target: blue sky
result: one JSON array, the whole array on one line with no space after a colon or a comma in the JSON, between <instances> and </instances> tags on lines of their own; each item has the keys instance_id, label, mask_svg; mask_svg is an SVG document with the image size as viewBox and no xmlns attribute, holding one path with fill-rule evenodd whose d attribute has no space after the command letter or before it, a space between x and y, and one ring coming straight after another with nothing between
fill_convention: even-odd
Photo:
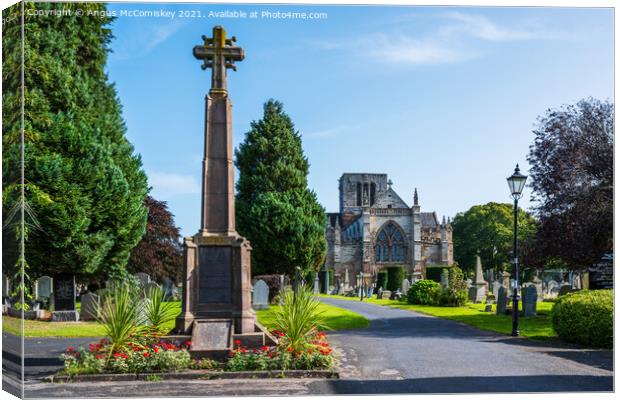
<instances>
[{"instance_id":1,"label":"blue sky","mask_svg":"<svg viewBox=\"0 0 620 400\"><path fill-rule=\"evenodd\" d=\"M123 106L129 137L141 157L156 199L167 201L184 235L192 235L199 229L201 168L205 96L210 84L210 71L203 71L191 51L215 25L222 24L246 52L246 59L238 64L238 72L229 71L229 90L233 105L233 142L236 147L249 129L250 122L262 117L262 104L271 97L281 101L302 135L304 150L310 162L309 184L328 211L338 211L337 180L343 172L365 172L388 173L402 199L411 204L414 187L418 188L422 210L452 216L478 203L510 201L505 179L518 161L527 172L526 154L533 139L532 129L538 114L589 96L613 101L613 14L611 9L541 8L327 6L288 6L181 4L125 4L110 4L110 10L176 10L175 18L119 16L112 26L115 37L108 63L109 78L115 83ZM208 12L225 10L326 12L327 20L301 20L210 18ZM179 18L179 10L198 10L204 18ZM527 207L530 192L527 188L523 205Z\"/></svg>"}]
</instances>

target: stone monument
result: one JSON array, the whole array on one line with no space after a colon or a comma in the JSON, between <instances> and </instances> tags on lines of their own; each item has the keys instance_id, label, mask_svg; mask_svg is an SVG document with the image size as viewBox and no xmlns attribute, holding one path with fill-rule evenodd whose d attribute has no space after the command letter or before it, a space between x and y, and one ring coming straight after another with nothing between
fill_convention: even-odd
<instances>
[{"instance_id":1,"label":"stone monument","mask_svg":"<svg viewBox=\"0 0 620 400\"><path fill-rule=\"evenodd\" d=\"M476 262L475 279L472 287L475 287L475 299L471 301L476 303L483 302L486 296L486 286L487 284L483 276L482 266L480 257L476 254Z\"/></svg>"},{"instance_id":2,"label":"stone monument","mask_svg":"<svg viewBox=\"0 0 620 400\"><path fill-rule=\"evenodd\" d=\"M507 290L504 286L500 286L498 290L497 300L496 307L496 313L497 315L501 315L505 314L507 306L508 299L507 298Z\"/></svg>"},{"instance_id":3,"label":"stone monument","mask_svg":"<svg viewBox=\"0 0 620 400\"><path fill-rule=\"evenodd\" d=\"M202 36L204 43L193 48L193 56L203 62L202 69L211 68L211 88L206 97L202 183L201 225L198 234L184 239L184 271L182 303L182 312L175 322L178 333L192 333L192 345L190 350L194 352L220 352L232 348L232 334L249 334L257 331L255 314L251 307L251 249L249 241L237 233L235 223L234 178L232 135L232 106L227 89L227 69L237 70L234 62L244 60L243 48L234 46L235 38L227 39L224 27L215 26L211 38Z\"/></svg>"},{"instance_id":4,"label":"stone monument","mask_svg":"<svg viewBox=\"0 0 620 400\"><path fill-rule=\"evenodd\" d=\"M522 303L523 315L527 317L534 316L536 315L537 301L537 291L535 285L530 285L525 288Z\"/></svg>"},{"instance_id":5,"label":"stone monument","mask_svg":"<svg viewBox=\"0 0 620 400\"><path fill-rule=\"evenodd\" d=\"M320 292L320 284L318 272L315 271L314 283L313 290L313 294L319 294Z\"/></svg>"}]
</instances>

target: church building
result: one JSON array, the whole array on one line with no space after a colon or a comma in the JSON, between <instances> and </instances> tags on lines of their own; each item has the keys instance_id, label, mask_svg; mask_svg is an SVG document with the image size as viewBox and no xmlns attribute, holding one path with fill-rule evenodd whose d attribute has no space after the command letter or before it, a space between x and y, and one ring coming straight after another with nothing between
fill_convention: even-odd
<instances>
[{"instance_id":1,"label":"church building","mask_svg":"<svg viewBox=\"0 0 620 400\"><path fill-rule=\"evenodd\" d=\"M421 279L425 276L425 267L429 265L442 265L451 266L453 262L452 228L449 220L439 221L435 212L422 212L416 188L413 194L413 204L411 208L392 188L392 182L386 174L362 173L344 173L339 180L339 195L340 213L328 213L328 224L326 231L328 246L325 264L326 269L333 269L341 284L348 278L351 287L355 284L357 275L363 271L367 279L389 266L402 265L407 272L407 277L412 280Z\"/></svg>"}]
</instances>

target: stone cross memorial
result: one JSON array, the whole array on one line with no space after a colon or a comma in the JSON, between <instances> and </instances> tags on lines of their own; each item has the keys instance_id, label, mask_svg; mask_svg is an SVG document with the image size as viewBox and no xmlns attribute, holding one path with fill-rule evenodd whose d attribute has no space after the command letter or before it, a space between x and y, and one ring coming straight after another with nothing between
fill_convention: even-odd
<instances>
[{"instance_id":1,"label":"stone cross memorial","mask_svg":"<svg viewBox=\"0 0 620 400\"><path fill-rule=\"evenodd\" d=\"M204 153L202 173L201 208L201 223L199 232L193 236L184 238L184 271L182 303L182 311L176 322L176 332L192 335L190 350L195 352L225 350L217 346L230 346L227 327L231 327L235 334L253 334L256 330L256 317L251 305L251 276L250 255L251 249L249 241L237 233L235 224L234 178L232 134L232 105L227 89L227 69L236 70L235 62L244 60L244 52L242 48L234 46L235 37L228 39L223 27L215 26L210 37L202 36L203 43L192 48L194 57L202 61L202 69L211 69L211 87L205 99ZM224 331L222 339L202 337Z\"/></svg>"}]
</instances>

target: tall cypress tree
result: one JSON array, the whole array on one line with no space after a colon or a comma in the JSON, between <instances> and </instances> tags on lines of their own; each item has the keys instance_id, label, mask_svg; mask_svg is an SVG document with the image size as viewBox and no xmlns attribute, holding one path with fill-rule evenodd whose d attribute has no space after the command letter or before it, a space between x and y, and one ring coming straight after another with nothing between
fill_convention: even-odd
<instances>
[{"instance_id":1,"label":"tall cypress tree","mask_svg":"<svg viewBox=\"0 0 620 400\"><path fill-rule=\"evenodd\" d=\"M276 273L292 275L298 266L305 272L319 269L326 253L325 228L326 219L323 207L318 203L315 193L307 188L307 177L309 170L309 163L302 150L301 136L295 130L293 122L283 110L283 104L274 100L269 100L264 106L264 114L261 120L252 122L250 130L236 152L236 165L240 173L237 188L236 204L237 226L239 233L250 240L252 247L252 269L254 274L267 274Z\"/></svg>"},{"instance_id":2,"label":"tall cypress tree","mask_svg":"<svg viewBox=\"0 0 620 400\"><path fill-rule=\"evenodd\" d=\"M126 130L114 86L110 83L104 70L112 34L108 26L113 19L104 16L105 4L49 3L26 3L25 8L53 10L70 9L72 15L26 16L24 49L25 87L25 195L31 218L25 251L30 268L36 275L70 272L85 276L122 277L132 248L139 242L145 231L147 211L143 203L148 190L146 176L142 170L140 157L134 154L134 149L125 136ZM21 52L20 43L8 35L3 40L4 55L7 65L3 72L4 97L3 108L10 111L3 121L4 166L13 165L18 154L19 113L15 113L20 87L19 65ZM5 168L3 174L5 186L4 207L10 206L15 200L20 184L13 184L12 171ZM84 15L76 16L75 9L80 9Z\"/></svg>"}]
</instances>

